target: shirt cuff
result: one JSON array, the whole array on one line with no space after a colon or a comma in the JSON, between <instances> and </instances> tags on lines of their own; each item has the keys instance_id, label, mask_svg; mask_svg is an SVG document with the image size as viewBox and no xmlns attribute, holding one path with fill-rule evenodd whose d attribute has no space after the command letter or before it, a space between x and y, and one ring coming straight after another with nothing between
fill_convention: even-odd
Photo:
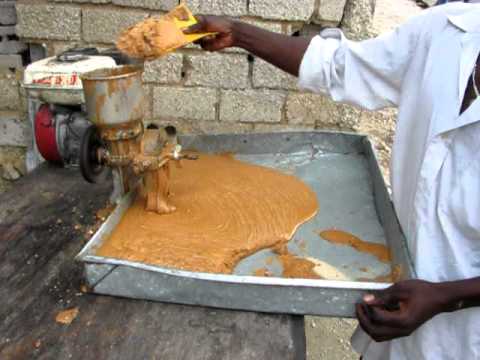
<instances>
[{"instance_id":1,"label":"shirt cuff","mask_svg":"<svg viewBox=\"0 0 480 360\"><path fill-rule=\"evenodd\" d=\"M299 72L299 80L298 85L300 89L323 93L329 93L333 86L332 82L336 77L336 69L337 65L335 61L335 53L346 39L340 29L326 29L312 39L302 60Z\"/></svg>"}]
</instances>

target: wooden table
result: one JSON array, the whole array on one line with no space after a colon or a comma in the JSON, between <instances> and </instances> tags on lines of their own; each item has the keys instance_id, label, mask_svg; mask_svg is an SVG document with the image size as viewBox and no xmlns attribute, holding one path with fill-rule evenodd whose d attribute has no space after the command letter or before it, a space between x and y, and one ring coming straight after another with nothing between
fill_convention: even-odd
<instances>
[{"instance_id":1,"label":"wooden table","mask_svg":"<svg viewBox=\"0 0 480 360\"><path fill-rule=\"evenodd\" d=\"M20 180L12 190L0 195L0 359L130 359L194 360L211 359L305 359L304 317L239 312L150 302L86 294L80 292L82 277L81 268L73 259L86 242L88 229L95 223L95 213L105 206L110 192L110 184L92 185L85 182L78 171L58 168L44 165L33 173ZM60 311L78 306L79 314L69 326L57 323L54 318Z\"/></svg>"}]
</instances>

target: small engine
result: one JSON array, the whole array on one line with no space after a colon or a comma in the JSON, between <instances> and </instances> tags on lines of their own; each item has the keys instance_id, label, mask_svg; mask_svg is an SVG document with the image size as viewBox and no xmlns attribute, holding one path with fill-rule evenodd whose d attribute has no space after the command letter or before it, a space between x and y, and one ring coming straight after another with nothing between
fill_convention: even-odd
<instances>
[{"instance_id":1,"label":"small engine","mask_svg":"<svg viewBox=\"0 0 480 360\"><path fill-rule=\"evenodd\" d=\"M100 53L96 48L82 48L69 50L57 56L44 59L30 64L25 71L23 85L27 92L29 119L34 130L34 140L27 154L27 168L30 172L44 160L65 166L77 166L79 162L80 143L83 135L90 124L86 113L84 93L80 76L85 73L100 69L113 68L121 64L130 63L129 59L121 55L118 51L111 50Z\"/></svg>"}]
</instances>

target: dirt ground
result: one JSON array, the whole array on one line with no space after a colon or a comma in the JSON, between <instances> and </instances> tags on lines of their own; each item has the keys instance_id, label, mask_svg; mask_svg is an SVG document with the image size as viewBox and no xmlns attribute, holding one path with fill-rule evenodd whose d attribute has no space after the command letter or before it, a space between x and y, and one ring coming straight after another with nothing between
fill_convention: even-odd
<instances>
[{"instance_id":1,"label":"dirt ground","mask_svg":"<svg viewBox=\"0 0 480 360\"><path fill-rule=\"evenodd\" d=\"M331 318L307 317L306 322L307 350L307 360L359 360L359 355L352 350L350 344L350 339L357 325L357 320ZM419 13L422 9L417 6L414 0L376 0L376 8L374 22L374 29L375 33L379 34L390 31L413 15Z\"/></svg>"}]
</instances>

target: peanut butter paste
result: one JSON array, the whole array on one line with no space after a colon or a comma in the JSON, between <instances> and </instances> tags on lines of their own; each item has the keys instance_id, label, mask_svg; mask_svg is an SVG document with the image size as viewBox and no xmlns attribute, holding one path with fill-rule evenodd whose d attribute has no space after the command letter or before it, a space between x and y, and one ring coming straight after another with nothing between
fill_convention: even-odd
<instances>
[{"instance_id":1,"label":"peanut butter paste","mask_svg":"<svg viewBox=\"0 0 480 360\"><path fill-rule=\"evenodd\" d=\"M172 20L160 18L149 18L139 23L130 27L123 32L117 41L117 48L130 56L137 58L143 58L150 59L162 56L173 49L184 45L188 43L187 39L183 33L175 24Z\"/></svg>"},{"instance_id":2,"label":"peanut butter paste","mask_svg":"<svg viewBox=\"0 0 480 360\"><path fill-rule=\"evenodd\" d=\"M337 244L350 246L358 251L370 254L378 258L381 262L388 263L391 261L391 255L389 249L385 245L376 243L366 242L351 234L343 231L337 230L328 230L318 233L322 238L332 243Z\"/></svg>"},{"instance_id":3,"label":"peanut butter paste","mask_svg":"<svg viewBox=\"0 0 480 360\"><path fill-rule=\"evenodd\" d=\"M277 255L283 269L282 276L286 278L293 278L316 279L322 278L314 271L316 264L308 259L302 258L290 253L286 244L282 243L272 249Z\"/></svg>"},{"instance_id":4,"label":"peanut butter paste","mask_svg":"<svg viewBox=\"0 0 480 360\"><path fill-rule=\"evenodd\" d=\"M98 255L193 271L231 274L238 261L260 250L287 243L295 231L297 227L315 215L318 207L315 193L306 185L298 179L271 169L242 162L226 155L200 155L197 161L182 161L182 167L171 166L170 170L169 201L177 210L169 214L161 215L145 210L144 201L140 196L130 208L112 233L98 250Z\"/></svg>"},{"instance_id":5,"label":"peanut butter paste","mask_svg":"<svg viewBox=\"0 0 480 360\"><path fill-rule=\"evenodd\" d=\"M71 324L73 321L77 316L79 312L78 306L74 308L68 309L60 312L56 315L56 319L55 317L56 322L67 325Z\"/></svg>"}]
</instances>

